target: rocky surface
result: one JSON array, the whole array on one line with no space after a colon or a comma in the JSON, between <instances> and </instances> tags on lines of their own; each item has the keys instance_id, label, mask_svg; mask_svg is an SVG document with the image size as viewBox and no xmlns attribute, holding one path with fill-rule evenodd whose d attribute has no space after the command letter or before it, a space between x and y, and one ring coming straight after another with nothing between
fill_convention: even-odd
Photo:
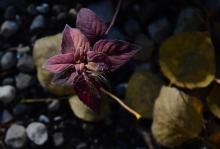
<instances>
[{"instance_id":1,"label":"rocky surface","mask_svg":"<svg viewBox=\"0 0 220 149\"><path fill-rule=\"evenodd\" d=\"M98 115L89 109L75 96L71 97L77 99L69 101L69 97L75 94L72 87L51 84L52 74L41 67L47 58L59 52L61 39L61 33L66 23L75 28L76 15L80 8L87 7L94 11L108 24L111 20L114 13L117 1L109 0L79 1L81 0L41 0L37 1L19 0L0 0L0 45L0 149L9 149L13 148L32 149L40 148L45 149L54 149L58 148L67 149L94 149L113 148L122 149L127 148L138 149L142 149L146 148L146 141L138 128L144 128L143 131L149 134L151 142L154 148L159 148L150 133L151 120L141 120L137 122L134 118L110 98L105 99L108 103L103 108L104 113ZM106 38L124 40L137 44L143 48L136 56L125 65L115 72L110 75L109 80L112 93L123 99L129 86L128 83L134 71L142 69L152 72L162 79L168 81L162 77L158 64L158 58L159 48L162 42L172 35L187 31L203 31L207 24L204 21L204 15L201 10L187 1L183 3L179 2L168 3L163 0L153 1L144 1L146 0L134 1L129 0L122 2L121 8L117 17L115 23ZM204 5L213 15L220 10L220 3L216 0L206 0ZM200 143L183 144L183 148L195 148L202 149ZM132 90L136 89L135 84Z\"/></svg>"}]
</instances>

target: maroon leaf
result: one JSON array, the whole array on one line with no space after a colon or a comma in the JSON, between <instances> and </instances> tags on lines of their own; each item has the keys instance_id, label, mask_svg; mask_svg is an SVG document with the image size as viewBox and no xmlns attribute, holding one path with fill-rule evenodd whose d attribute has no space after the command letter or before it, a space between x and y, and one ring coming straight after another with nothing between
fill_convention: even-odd
<instances>
[{"instance_id":1,"label":"maroon leaf","mask_svg":"<svg viewBox=\"0 0 220 149\"><path fill-rule=\"evenodd\" d=\"M93 48L94 51L101 52L107 55L110 60L112 65L111 67L111 71L113 71L117 69L124 64L141 49L137 46L124 41L114 40L101 40L96 43L95 44Z\"/></svg>"},{"instance_id":2,"label":"maroon leaf","mask_svg":"<svg viewBox=\"0 0 220 149\"><path fill-rule=\"evenodd\" d=\"M78 13L76 23L76 27L80 29L87 37L90 41L94 41L97 37L100 37L104 35L107 29L107 25L91 10L86 8L82 8Z\"/></svg>"},{"instance_id":3,"label":"maroon leaf","mask_svg":"<svg viewBox=\"0 0 220 149\"><path fill-rule=\"evenodd\" d=\"M105 70L105 72L110 70L111 65L111 61L109 60L108 56L102 53L94 51L88 51L87 53L87 57L88 61L87 68L94 71L104 72Z\"/></svg>"},{"instance_id":4,"label":"maroon leaf","mask_svg":"<svg viewBox=\"0 0 220 149\"><path fill-rule=\"evenodd\" d=\"M75 28L71 28L70 26L66 25L63 32L61 47L61 53L65 54L68 53L74 53L78 52L79 54L78 50L82 50L85 51L89 50L90 46L88 40L85 36L80 30ZM82 53L81 51L80 53Z\"/></svg>"},{"instance_id":5,"label":"maroon leaf","mask_svg":"<svg viewBox=\"0 0 220 149\"><path fill-rule=\"evenodd\" d=\"M55 84L62 85L66 85L71 86L75 84L73 83L77 80L78 74L77 72L72 72L71 70L68 70L64 71L60 73L54 74L54 76L52 80L52 83Z\"/></svg>"},{"instance_id":6,"label":"maroon leaf","mask_svg":"<svg viewBox=\"0 0 220 149\"><path fill-rule=\"evenodd\" d=\"M75 91L79 97L81 101L94 111L94 112L99 113L100 108L101 96L99 89L100 86L98 82L93 79L86 76L86 75L82 75L79 77L81 77L76 83L74 86Z\"/></svg>"},{"instance_id":7,"label":"maroon leaf","mask_svg":"<svg viewBox=\"0 0 220 149\"><path fill-rule=\"evenodd\" d=\"M74 65L73 55L72 53L68 53L66 54L62 54L56 55L50 58L45 62L47 63L44 63L43 67L49 71L49 72L54 73L58 73L63 71L67 69L67 68L74 67L73 63Z\"/></svg>"}]
</instances>

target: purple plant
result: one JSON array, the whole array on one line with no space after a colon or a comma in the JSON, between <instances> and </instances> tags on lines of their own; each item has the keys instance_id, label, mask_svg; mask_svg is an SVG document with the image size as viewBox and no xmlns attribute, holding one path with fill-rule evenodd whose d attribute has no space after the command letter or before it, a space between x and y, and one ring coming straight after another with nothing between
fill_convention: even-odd
<instances>
[{"instance_id":1,"label":"purple plant","mask_svg":"<svg viewBox=\"0 0 220 149\"><path fill-rule=\"evenodd\" d=\"M82 8L79 12L77 16L76 25L77 28L71 28L70 26L66 25L64 29L63 34L61 46L61 53L50 58L46 62L43 67L47 69L50 72L55 74L53 80L54 83L58 84L62 84L69 85L73 86L76 93L83 102L95 112L99 112L101 96L101 90L103 83L107 82L105 75L106 73L111 72L117 69L128 61L139 49L137 46L124 41L116 40L106 40L108 39L97 40L99 39L108 32L112 24L109 27L92 11L90 9Z\"/></svg>"}]
</instances>

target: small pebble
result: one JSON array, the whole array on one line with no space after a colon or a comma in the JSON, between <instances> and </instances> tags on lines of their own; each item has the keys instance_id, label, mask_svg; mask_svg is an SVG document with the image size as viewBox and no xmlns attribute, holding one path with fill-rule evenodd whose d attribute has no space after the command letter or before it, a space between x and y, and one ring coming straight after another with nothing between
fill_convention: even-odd
<instances>
[{"instance_id":1,"label":"small pebble","mask_svg":"<svg viewBox=\"0 0 220 149\"><path fill-rule=\"evenodd\" d=\"M7 145L8 146L14 148L23 148L25 145L27 141L26 132L24 127L20 125L14 124L13 125L12 124L8 130L7 130L5 138L5 142Z\"/></svg>"},{"instance_id":2,"label":"small pebble","mask_svg":"<svg viewBox=\"0 0 220 149\"><path fill-rule=\"evenodd\" d=\"M4 14L4 18L7 20L10 20L15 19L16 15L16 11L14 6L11 6L7 7L7 8Z\"/></svg>"},{"instance_id":3,"label":"small pebble","mask_svg":"<svg viewBox=\"0 0 220 149\"><path fill-rule=\"evenodd\" d=\"M60 102L57 100L53 100L49 103L48 108L48 110L52 112L57 111L60 107Z\"/></svg>"},{"instance_id":4,"label":"small pebble","mask_svg":"<svg viewBox=\"0 0 220 149\"><path fill-rule=\"evenodd\" d=\"M10 37L16 33L18 31L19 27L18 23L15 21L8 21L10 20L3 22L3 24L1 26L1 32L0 30L1 35L5 37L5 38L9 38Z\"/></svg>"},{"instance_id":5,"label":"small pebble","mask_svg":"<svg viewBox=\"0 0 220 149\"><path fill-rule=\"evenodd\" d=\"M38 119L39 121L46 124L50 123L50 122L49 118L45 115L40 115Z\"/></svg>"},{"instance_id":6,"label":"small pebble","mask_svg":"<svg viewBox=\"0 0 220 149\"><path fill-rule=\"evenodd\" d=\"M17 104L13 109L13 114L16 116L24 114L27 110L27 106L24 104Z\"/></svg>"},{"instance_id":7,"label":"small pebble","mask_svg":"<svg viewBox=\"0 0 220 149\"><path fill-rule=\"evenodd\" d=\"M36 10L40 13L45 14L49 12L49 5L47 3L43 3L42 5L36 7Z\"/></svg>"},{"instance_id":8,"label":"small pebble","mask_svg":"<svg viewBox=\"0 0 220 149\"><path fill-rule=\"evenodd\" d=\"M1 86L0 89L0 101L6 104L10 103L14 99L16 94L16 90L13 86L9 85L4 85L6 86Z\"/></svg>"},{"instance_id":9,"label":"small pebble","mask_svg":"<svg viewBox=\"0 0 220 149\"><path fill-rule=\"evenodd\" d=\"M29 46L25 46L19 45L17 49L18 52L21 53L26 53L31 51L31 48Z\"/></svg>"},{"instance_id":10,"label":"small pebble","mask_svg":"<svg viewBox=\"0 0 220 149\"><path fill-rule=\"evenodd\" d=\"M116 95L120 97L124 97L128 84L126 83L122 83L117 85L115 91L116 89Z\"/></svg>"},{"instance_id":11,"label":"small pebble","mask_svg":"<svg viewBox=\"0 0 220 149\"><path fill-rule=\"evenodd\" d=\"M104 22L108 22L111 21L114 11L113 6L110 0L104 0L106 1L101 1L97 3L94 3L88 6L88 8L94 11Z\"/></svg>"},{"instance_id":12,"label":"small pebble","mask_svg":"<svg viewBox=\"0 0 220 149\"><path fill-rule=\"evenodd\" d=\"M27 135L29 139L37 145L41 146L42 145L47 142L48 138L48 134L46 126L42 123L38 122L33 122L29 124L26 130Z\"/></svg>"},{"instance_id":13,"label":"small pebble","mask_svg":"<svg viewBox=\"0 0 220 149\"><path fill-rule=\"evenodd\" d=\"M11 51L7 52L2 56L0 63L1 62L0 64L2 69L5 70L13 68L16 64L17 60L16 59L16 54L13 52L9 52Z\"/></svg>"},{"instance_id":14,"label":"small pebble","mask_svg":"<svg viewBox=\"0 0 220 149\"><path fill-rule=\"evenodd\" d=\"M0 114L0 124L4 124L10 122L13 118L14 117L10 114L8 110L3 110Z\"/></svg>"},{"instance_id":15,"label":"small pebble","mask_svg":"<svg viewBox=\"0 0 220 149\"><path fill-rule=\"evenodd\" d=\"M125 22L124 29L127 35L133 37L139 33L140 31L140 27L139 23L134 19L132 18L130 19Z\"/></svg>"},{"instance_id":16,"label":"small pebble","mask_svg":"<svg viewBox=\"0 0 220 149\"><path fill-rule=\"evenodd\" d=\"M64 143L64 139L63 134L62 132L57 132L53 134L53 140L54 144L56 147L60 146Z\"/></svg>"},{"instance_id":17,"label":"small pebble","mask_svg":"<svg viewBox=\"0 0 220 149\"><path fill-rule=\"evenodd\" d=\"M33 81L33 77L30 75L24 73L20 73L16 76L15 81L16 79L16 87L20 90L26 89L32 85Z\"/></svg>"},{"instance_id":18,"label":"small pebble","mask_svg":"<svg viewBox=\"0 0 220 149\"><path fill-rule=\"evenodd\" d=\"M171 34L172 30L172 29L171 25L167 19L168 18L162 18L152 23L148 26L148 31L150 36L155 42L159 44L160 43L164 40Z\"/></svg>"},{"instance_id":19,"label":"small pebble","mask_svg":"<svg viewBox=\"0 0 220 149\"><path fill-rule=\"evenodd\" d=\"M36 16L32 22L31 26L30 27L30 32L40 29L44 28L45 26L45 19L43 15L39 15L37 16Z\"/></svg>"},{"instance_id":20,"label":"small pebble","mask_svg":"<svg viewBox=\"0 0 220 149\"><path fill-rule=\"evenodd\" d=\"M34 62L32 56L31 56L27 54L23 54L18 60L17 65L18 70L21 72L32 72L34 69Z\"/></svg>"},{"instance_id":21,"label":"small pebble","mask_svg":"<svg viewBox=\"0 0 220 149\"><path fill-rule=\"evenodd\" d=\"M8 78L3 79L2 84L3 85L14 85L14 78L10 77L6 77Z\"/></svg>"}]
</instances>

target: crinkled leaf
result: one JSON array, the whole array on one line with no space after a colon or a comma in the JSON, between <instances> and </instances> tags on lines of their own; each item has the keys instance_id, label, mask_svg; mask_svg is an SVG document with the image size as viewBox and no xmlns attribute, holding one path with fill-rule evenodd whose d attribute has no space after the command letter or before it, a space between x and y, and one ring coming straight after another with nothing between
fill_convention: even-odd
<instances>
[{"instance_id":1,"label":"crinkled leaf","mask_svg":"<svg viewBox=\"0 0 220 149\"><path fill-rule=\"evenodd\" d=\"M220 86L219 84L215 84L211 91L210 92L207 98L207 101L209 109L216 117L220 118Z\"/></svg>"},{"instance_id":2,"label":"crinkled leaf","mask_svg":"<svg viewBox=\"0 0 220 149\"><path fill-rule=\"evenodd\" d=\"M104 53L99 53L95 51L89 51L87 54L87 58L89 63L88 64L88 68L89 66L91 70L99 71L103 72L104 70L105 72L110 70L111 64L111 62L107 56L108 55L102 54Z\"/></svg>"},{"instance_id":3,"label":"crinkled leaf","mask_svg":"<svg viewBox=\"0 0 220 149\"><path fill-rule=\"evenodd\" d=\"M97 38L104 35L107 29L107 25L91 10L86 8L81 8L77 15L76 26L78 28L85 34L90 41L94 41Z\"/></svg>"},{"instance_id":4,"label":"crinkled leaf","mask_svg":"<svg viewBox=\"0 0 220 149\"><path fill-rule=\"evenodd\" d=\"M116 40L101 40L96 43L95 44L93 50L99 52L101 52L107 55L110 60L112 65L111 67L111 71L113 71L117 69L124 64L140 50L140 48L135 45L129 43L124 41Z\"/></svg>"},{"instance_id":5,"label":"crinkled leaf","mask_svg":"<svg viewBox=\"0 0 220 149\"><path fill-rule=\"evenodd\" d=\"M139 113L144 118L152 118L153 109L154 103L159 94L162 84L162 82L160 78L152 73L145 70L138 70L133 74L128 83L128 87L126 92L126 96L125 103L130 107Z\"/></svg>"},{"instance_id":6,"label":"crinkled leaf","mask_svg":"<svg viewBox=\"0 0 220 149\"><path fill-rule=\"evenodd\" d=\"M61 53L63 54L70 53L74 53L75 56L75 53L81 54L86 51L89 50L90 46L88 40L85 36L80 30L75 28L71 28L70 26L66 25L63 32L61 47Z\"/></svg>"},{"instance_id":7,"label":"crinkled leaf","mask_svg":"<svg viewBox=\"0 0 220 149\"><path fill-rule=\"evenodd\" d=\"M160 56L159 60L162 72L172 83L180 87L192 89L194 88L205 87L209 85L213 81L215 74L215 69L214 50L212 42L209 33L205 32L188 32L184 33L180 33L175 35L171 37L163 43L160 49Z\"/></svg>"},{"instance_id":8,"label":"crinkled leaf","mask_svg":"<svg viewBox=\"0 0 220 149\"><path fill-rule=\"evenodd\" d=\"M80 76L76 82L75 81L74 87L75 91L84 104L85 104L94 111L94 112L99 113L100 107L101 94L99 88L100 88L100 84L97 81L90 77L87 77L85 74L84 76Z\"/></svg>"},{"instance_id":9,"label":"crinkled leaf","mask_svg":"<svg viewBox=\"0 0 220 149\"><path fill-rule=\"evenodd\" d=\"M109 113L109 105L107 101L106 97L102 96L101 103L100 112L98 113L96 113L83 103L78 97L79 96L73 96L69 99L69 103L72 110L74 114L74 115L83 120L86 121L92 122L101 120L107 117Z\"/></svg>"},{"instance_id":10,"label":"crinkled leaf","mask_svg":"<svg viewBox=\"0 0 220 149\"><path fill-rule=\"evenodd\" d=\"M33 50L33 56L36 68L37 68L37 77L39 82L41 86L47 90L49 90L52 94L62 96L71 95L74 93L72 87L67 87L67 86L51 84L51 81L53 77L53 75L47 71L48 70L42 68L42 66L46 61L48 58L59 53L61 41L61 34L57 34L57 35L50 36L39 39L35 42Z\"/></svg>"},{"instance_id":11,"label":"crinkled leaf","mask_svg":"<svg viewBox=\"0 0 220 149\"><path fill-rule=\"evenodd\" d=\"M152 132L155 139L161 144L165 146L173 147L181 144L189 140L197 137L201 130L203 125L203 121L201 113L197 111L197 109L193 106L192 101L196 97L189 96L186 94L180 91L175 88L166 87L162 87L160 94L155 103L153 115L153 117Z\"/></svg>"},{"instance_id":12,"label":"crinkled leaf","mask_svg":"<svg viewBox=\"0 0 220 149\"><path fill-rule=\"evenodd\" d=\"M62 54L56 55L52 57L51 57L44 63L43 68L47 69L49 72L54 73L58 73L63 71L67 69L67 68L74 67L73 64L74 63L73 59L73 55L72 53L68 53L66 54Z\"/></svg>"}]
</instances>

